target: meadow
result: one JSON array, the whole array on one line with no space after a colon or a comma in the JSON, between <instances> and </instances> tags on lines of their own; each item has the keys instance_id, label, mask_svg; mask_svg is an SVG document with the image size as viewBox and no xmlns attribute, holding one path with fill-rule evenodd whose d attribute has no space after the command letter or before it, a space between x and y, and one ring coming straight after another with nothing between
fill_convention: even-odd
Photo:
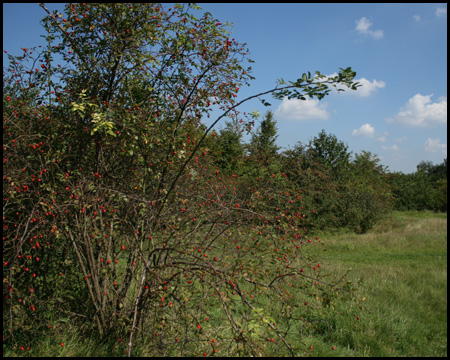
<instances>
[{"instance_id":1,"label":"meadow","mask_svg":"<svg viewBox=\"0 0 450 360\"><path fill-rule=\"evenodd\" d=\"M350 269L347 278L358 283L355 296L358 301L353 312L346 308L339 309L343 315L336 317L332 331L327 337L312 337L316 351L314 355L321 356L362 356L366 357L393 356L447 356L447 214L437 214L430 212L393 212L366 234L341 233L337 234L322 234L321 237L327 247L327 251L322 256L331 271L343 273ZM330 351L332 345L336 350Z\"/></svg>"},{"instance_id":2,"label":"meadow","mask_svg":"<svg viewBox=\"0 0 450 360\"><path fill-rule=\"evenodd\" d=\"M362 234L342 230L317 234L325 247L317 247L318 256L322 259L322 268L330 273L344 276L353 283L351 301L335 297L331 303L329 312L325 309L316 320L310 319L309 326L305 326L305 322L299 322L293 333L301 344L309 349L304 356L369 357L398 357L447 356L447 218L445 213L411 212L391 212L369 232ZM37 345L29 349L8 351L3 356L125 356L126 340L100 344L94 339L81 335L69 320L52 329L55 337L43 337ZM134 356L170 355L170 353L159 354L155 344L143 343L134 352ZM226 348L219 349L218 355L226 353ZM220 324L211 323L220 331ZM310 301L324 301L318 297ZM191 349L186 348L186 357Z\"/></svg>"}]
</instances>

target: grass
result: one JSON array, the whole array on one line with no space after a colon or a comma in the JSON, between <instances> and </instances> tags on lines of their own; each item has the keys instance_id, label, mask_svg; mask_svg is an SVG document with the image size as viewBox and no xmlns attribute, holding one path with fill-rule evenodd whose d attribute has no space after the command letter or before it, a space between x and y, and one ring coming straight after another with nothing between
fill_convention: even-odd
<instances>
[{"instance_id":1,"label":"grass","mask_svg":"<svg viewBox=\"0 0 450 360\"><path fill-rule=\"evenodd\" d=\"M296 330L302 343L313 347L308 354L313 356L362 357L447 356L447 215L428 212L395 212L388 215L366 234L356 234L344 231L317 234L327 250L317 247L322 268L332 274L343 275L349 270L347 278L356 283L353 301L334 300L335 311L324 314L327 322L318 322L308 329L301 322ZM124 345L115 344L101 345L92 338L81 337L73 325L66 323L54 332L59 336L43 338L37 347L22 351L18 349L9 352L4 356L115 356L124 355ZM142 348L142 355L149 353Z\"/></svg>"},{"instance_id":2,"label":"grass","mask_svg":"<svg viewBox=\"0 0 450 360\"><path fill-rule=\"evenodd\" d=\"M361 309L355 309L354 316L341 308L342 316L337 316L334 337L335 351L330 351L330 344L320 339L316 339L318 349L317 356L447 356L447 219L444 215L425 212L394 212L381 222L370 232L360 235L345 233L336 234L326 233L319 235L328 249L322 257L330 273L342 272L350 268L349 279L360 282L355 295L360 301ZM361 318L357 322L353 321L355 317Z\"/></svg>"}]
</instances>

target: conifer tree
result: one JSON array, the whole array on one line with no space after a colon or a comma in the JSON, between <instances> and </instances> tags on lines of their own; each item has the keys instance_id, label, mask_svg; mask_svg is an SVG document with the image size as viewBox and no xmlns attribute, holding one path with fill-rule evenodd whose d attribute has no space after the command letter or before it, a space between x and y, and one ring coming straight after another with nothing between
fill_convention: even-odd
<instances>
[{"instance_id":1,"label":"conifer tree","mask_svg":"<svg viewBox=\"0 0 450 360\"><path fill-rule=\"evenodd\" d=\"M258 153L262 155L267 160L272 157L276 155L279 148L276 144L277 135L278 129L276 125L276 120L274 119L272 111L266 111L265 117L257 131L253 135L251 139L251 152L254 154Z\"/></svg>"}]
</instances>

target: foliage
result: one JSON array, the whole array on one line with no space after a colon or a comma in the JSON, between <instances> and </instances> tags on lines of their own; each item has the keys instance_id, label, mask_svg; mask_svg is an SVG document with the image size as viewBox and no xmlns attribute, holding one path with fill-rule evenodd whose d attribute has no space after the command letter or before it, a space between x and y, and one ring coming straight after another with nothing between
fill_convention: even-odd
<instances>
[{"instance_id":1,"label":"foliage","mask_svg":"<svg viewBox=\"0 0 450 360\"><path fill-rule=\"evenodd\" d=\"M348 210L345 211L348 226L361 232L365 232L374 226L377 220L388 211L392 208L392 194L386 176L387 172L385 167L380 164L380 159L375 155L367 151L363 151L356 155L350 165L349 172L351 175L346 185L347 190L347 194L352 194L352 196L348 201Z\"/></svg>"},{"instance_id":2,"label":"foliage","mask_svg":"<svg viewBox=\"0 0 450 360\"><path fill-rule=\"evenodd\" d=\"M230 355L296 354L303 349L292 346L291 324L303 310L290 288L327 293L342 286L339 280L328 280L308 251L311 240L306 241L305 216L298 210L302 205L295 183L284 182L285 174L276 172L254 179L221 172L210 150L215 139L210 130L224 117L238 119L237 107L250 99L271 94L277 99L285 96L302 99L306 96L322 98L330 92L329 86L345 85L352 90L357 88L351 68L342 69L336 77L305 74L297 80L237 102L236 98L240 87L249 83L251 68L242 65L248 60L248 50L229 36L225 26L209 14L196 18L196 5L181 4L167 10L160 4L79 3L66 5L65 14L51 13L41 4L48 15L42 22L47 31L48 49L23 48L23 56L10 57L10 66L4 70L3 194L4 222L3 262L4 286L3 326L4 344L12 348L21 342L30 342L40 334L71 318L88 334L94 328L101 341L127 337L129 357L134 345L141 350L146 346L150 354L193 355L215 353L218 347ZM213 104L224 110L208 129L201 124L201 118L210 116ZM320 313L320 304L308 306L308 311ZM249 129L254 120L251 116L242 124ZM58 56L63 64L54 64Z\"/></svg>"},{"instance_id":3,"label":"foliage","mask_svg":"<svg viewBox=\"0 0 450 360\"><path fill-rule=\"evenodd\" d=\"M242 140L243 135L238 125L231 122L226 122L225 126L217 136L217 140L212 143L212 151L217 159L217 165L222 169L232 174L236 173L242 165L244 153L244 147Z\"/></svg>"},{"instance_id":4,"label":"foliage","mask_svg":"<svg viewBox=\"0 0 450 360\"><path fill-rule=\"evenodd\" d=\"M291 288L293 294L299 294L300 309L297 313L303 320L293 318L288 334L294 344L304 343L309 352L303 355L324 357L435 356L445 357L447 353L447 249L447 214L414 211L402 212L396 211L386 216L364 235L342 230L319 233L320 238L327 248L325 253L321 247L316 248L322 260L321 267L332 273L343 274L351 267L345 278L359 284L354 290L354 299L349 303L344 292L325 297L317 295L314 288L305 296L304 290ZM19 343L16 349L4 348L4 356L50 357L54 356L79 357L98 357L125 356L124 338L113 338L104 344L95 336L83 334L72 320L54 325L29 348L26 343ZM154 354L171 356L170 352L153 351L159 344L152 339L148 339L147 344L134 347L133 356ZM274 313L284 308L277 302L264 301L264 305L247 314L254 319L262 308ZM229 344L217 341L217 355L226 354ZM328 305L320 307L321 315L311 311L311 304L328 301ZM251 321L249 327L252 335L264 329ZM215 322L211 316L207 324L221 328L223 323ZM268 338L267 346L275 344L276 339ZM263 296L253 292L254 299ZM277 327L282 325L275 320ZM394 301L397 306L391 306Z\"/></svg>"},{"instance_id":5,"label":"foliage","mask_svg":"<svg viewBox=\"0 0 450 360\"><path fill-rule=\"evenodd\" d=\"M250 143L250 151L254 154L260 154L264 159L267 162L276 155L279 148L275 143L278 136L277 133L276 121L273 117L273 114L270 110L266 112L265 116L256 132L253 133Z\"/></svg>"},{"instance_id":6,"label":"foliage","mask_svg":"<svg viewBox=\"0 0 450 360\"><path fill-rule=\"evenodd\" d=\"M318 135L311 140L308 147L312 160L320 163L331 170L334 178L345 177L347 172L347 166L349 163L351 154L348 150L348 146L338 139L335 135L326 133L323 129Z\"/></svg>"},{"instance_id":7,"label":"foliage","mask_svg":"<svg viewBox=\"0 0 450 360\"><path fill-rule=\"evenodd\" d=\"M395 200L395 208L399 210L422 210L447 211L447 161L445 158L442 164L434 165L430 162L419 162L416 173L406 174L396 172L389 175L389 182L392 187Z\"/></svg>"},{"instance_id":8,"label":"foliage","mask_svg":"<svg viewBox=\"0 0 450 360\"><path fill-rule=\"evenodd\" d=\"M380 159L368 152L363 151L352 160L347 145L337 139L335 135L329 135L323 130L306 145L299 143L292 149L284 152L283 167L290 182L294 182L301 191L305 208L313 210L310 220L309 227L319 229L349 227L358 232L365 232L372 227L382 214L391 207L391 194L386 175L386 169L379 163Z\"/></svg>"}]
</instances>

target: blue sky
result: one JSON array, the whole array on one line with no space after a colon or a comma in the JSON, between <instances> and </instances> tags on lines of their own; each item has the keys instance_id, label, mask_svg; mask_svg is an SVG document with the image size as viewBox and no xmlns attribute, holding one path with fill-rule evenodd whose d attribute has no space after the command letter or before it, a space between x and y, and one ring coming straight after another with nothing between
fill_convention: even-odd
<instances>
[{"instance_id":1,"label":"blue sky","mask_svg":"<svg viewBox=\"0 0 450 360\"><path fill-rule=\"evenodd\" d=\"M239 99L273 88L277 79L296 80L305 72L319 71L327 76L337 72L339 68L352 67L357 73L356 79L364 85L359 90L332 94L320 101L277 100L266 98L273 106L266 108L257 100L243 104L241 112L259 110L262 114L269 109L274 112L279 130L278 145L286 149L299 141L306 143L323 129L348 144L350 150L355 153L365 150L376 154L391 171L414 172L419 161L426 160L438 164L447 156L447 4L309 4L199 3L201 7L220 21L233 23L231 36L240 42L247 43L253 63L253 86L240 90ZM44 33L38 22L45 16L44 11L36 4L3 4L3 49L14 55L22 54L20 48L46 44L39 36ZM62 10L63 4L47 4L48 8Z\"/></svg>"}]
</instances>

